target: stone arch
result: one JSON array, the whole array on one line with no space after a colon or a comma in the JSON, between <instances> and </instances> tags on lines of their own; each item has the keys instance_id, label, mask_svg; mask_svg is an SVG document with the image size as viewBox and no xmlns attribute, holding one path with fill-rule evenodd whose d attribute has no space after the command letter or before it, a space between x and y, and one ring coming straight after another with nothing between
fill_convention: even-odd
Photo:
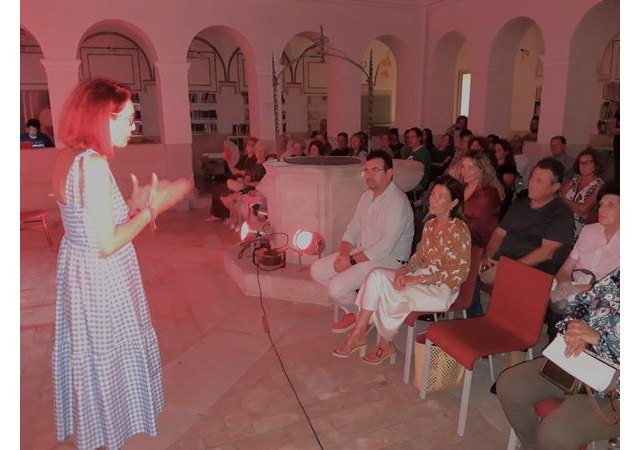
<instances>
[{"instance_id":1,"label":"stone arch","mask_svg":"<svg viewBox=\"0 0 640 450\"><path fill-rule=\"evenodd\" d=\"M450 31L441 37L435 47L431 61L431 66L427 72L427 82L425 87L428 94L426 109L427 126L431 128L435 134L443 133L451 124L456 113L456 97L458 77L457 69L460 52L467 44L467 38L461 33L457 31Z\"/></svg>"},{"instance_id":2,"label":"stone arch","mask_svg":"<svg viewBox=\"0 0 640 450\"><path fill-rule=\"evenodd\" d=\"M324 60L320 58L320 50L317 45L320 41L321 37L320 33L313 31L302 31L289 38L284 44L276 65L280 89L284 103L281 108L282 116L280 130L294 135L299 134L308 135L308 131L319 130L322 119L327 119L327 113L329 93L328 82L328 68L331 58ZM325 35L325 43L329 42Z\"/></svg>"},{"instance_id":3,"label":"stone arch","mask_svg":"<svg viewBox=\"0 0 640 450\"><path fill-rule=\"evenodd\" d=\"M571 39L569 54L569 66L567 84L566 111L563 129L568 141L577 144L585 144L589 142L589 134L596 134L600 106L602 102L602 87L603 80L599 80L598 73L598 65L610 41L620 34L619 11L619 2L615 0L604 0L587 11L578 23Z\"/></svg>"},{"instance_id":4,"label":"stone arch","mask_svg":"<svg viewBox=\"0 0 640 450\"><path fill-rule=\"evenodd\" d=\"M540 28L535 21L528 17L516 17L507 22L496 35L490 50L488 65L488 81L485 114L485 130L478 130L487 133L495 133L501 136L508 135L511 129L514 97L514 70L517 55L524 55L520 46L522 39L532 26L537 28L538 36L541 41L539 45L543 50L544 42ZM533 71L534 71L539 58L533 57ZM532 101L531 106L532 112L534 106ZM531 93L535 96L535 90Z\"/></svg>"}]
</instances>

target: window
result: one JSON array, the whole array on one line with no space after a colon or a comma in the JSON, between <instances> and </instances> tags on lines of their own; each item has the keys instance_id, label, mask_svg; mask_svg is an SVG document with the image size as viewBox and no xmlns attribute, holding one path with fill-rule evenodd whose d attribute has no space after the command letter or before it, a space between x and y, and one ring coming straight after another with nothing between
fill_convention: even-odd
<instances>
[{"instance_id":1,"label":"window","mask_svg":"<svg viewBox=\"0 0 640 450\"><path fill-rule=\"evenodd\" d=\"M468 117L469 113L469 101L470 97L471 77L471 73L467 72L460 72L458 87L459 97L458 106L457 104L458 110L455 116L464 115Z\"/></svg>"}]
</instances>

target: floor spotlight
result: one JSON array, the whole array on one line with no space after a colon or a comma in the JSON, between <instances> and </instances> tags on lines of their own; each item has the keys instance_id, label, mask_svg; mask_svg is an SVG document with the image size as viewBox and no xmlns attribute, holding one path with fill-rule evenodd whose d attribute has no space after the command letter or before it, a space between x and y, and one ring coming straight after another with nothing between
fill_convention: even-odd
<instances>
[{"instance_id":1,"label":"floor spotlight","mask_svg":"<svg viewBox=\"0 0 640 450\"><path fill-rule=\"evenodd\" d=\"M293 236L291 249L295 251L298 255L298 261L301 265L301 258L303 254L312 255L318 255L320 256L325 247L325 243L324 240L318 232L302 229L298 229Z\"/></svg>"}]
</instances>

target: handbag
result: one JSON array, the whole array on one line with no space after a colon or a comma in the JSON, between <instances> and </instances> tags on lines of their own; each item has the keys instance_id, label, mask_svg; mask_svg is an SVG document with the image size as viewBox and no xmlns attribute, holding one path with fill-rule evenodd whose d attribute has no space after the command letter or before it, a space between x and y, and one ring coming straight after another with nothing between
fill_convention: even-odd
<instances>
[{"instance_id":1,"label":"handbag","mask_svg":"<svg viewBox=\"0 0 640 450\"><path fill-rule=\"evenodd\" d=\"M576 269L572 271L571 278L571 282L566 282L558 283L554 278L554 282L550 296L550 306L551 310L557 313L564 313L569 302L574 299L577 294L585 291L584 287L579 287L585 285L593 286L596 280L596 276L592 272L585 269Z\"/></svg>"},{"instance_id":2,"label":"handbag","mask_svg":"<svg viewBox=\"0 0 640 450\"><path fill-rule=\"evenodd\" d=\"M542 353L547 359L539 370L540 375L568 395L587 394L594 408L602 420L611 427L619 423L620 415L614 404L615 389L611 389L619 376L619 367L611 362L604 360L590 350L585 350L576 357L565 357L564 352L566 347L563 335L559 334ZM592 388L601 391L608 391L608 400L615 415L612 419L607 417L598 404L593 394Z\"/></svg>"}]
</instances>

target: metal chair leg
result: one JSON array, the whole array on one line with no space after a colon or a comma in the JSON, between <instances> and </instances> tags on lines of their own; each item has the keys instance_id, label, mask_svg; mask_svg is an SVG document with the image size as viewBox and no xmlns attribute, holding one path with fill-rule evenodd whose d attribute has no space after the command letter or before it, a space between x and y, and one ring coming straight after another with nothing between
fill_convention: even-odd
<instances>
[{"instance_id":1,"label":"metal chair leg","mask_svg":"<svg viewBox=\"0 0 640 450\"><path fill-rule=\"evenodd\" d=\"M532 360L533 358L533 348L529 348L527 352L528 360Z\"/></svg>"},{"instance_id":2,"label":"metal chair leg","mask_svg":"<svg viewBox=\"0 0 640 450\"><path fill-rule=\"evenodd\" d=\"M470 390L473 372L472 370L465 369L465 373L464 380L462 397L457 432L458 436L463 437L465 432L466 420L468 409L470 397Z\"/></svg>"},{"instance_id":3,"label":"metal chair leg","mask_svg":"<svg viewBox=\"0 0 640 450\"><path fill-rule=\"evenodd\" d=\"M432 342L427 339L425 343L424 357L423 368L423 373L421 382L420 395L419 393L421 399L425 399L426 395L427 385L428 387L429 369L429 365L432 347Z\"/></svg>"},{"instance_id":4,"label":"metal chair leg","mask_svg":"<svg viewBox=\"0 0 640 450\"><path fill-rule=\"evenodd\" d=\"M415 337L415 327L411 327L407 326L407 333L405 351L405 356L404 369L403 380L405 384L409 384L410 378L411 365L412 357L413 345Z\"/></svg>"}]
</instances>

